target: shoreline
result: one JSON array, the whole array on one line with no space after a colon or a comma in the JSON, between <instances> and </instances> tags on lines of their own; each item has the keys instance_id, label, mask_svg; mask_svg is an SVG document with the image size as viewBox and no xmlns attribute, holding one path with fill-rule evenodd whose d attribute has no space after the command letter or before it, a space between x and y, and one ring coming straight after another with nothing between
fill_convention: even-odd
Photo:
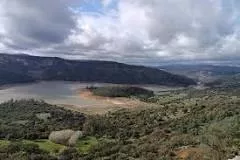
<instances>
[{"instance_id":1,"label":"shoreline","mask_svg":"<svg viewBox=\"0 0 240 160\"><path fill-rule=\"evenodd\" d=\"M86 83L66 81L38 81L36 82L28 83L8 84L0 86L0 92L5 95L0 99L3 102L10 97L17 100L20 99L31 99L27 97L33 97L32 99L37 99L42 100L50 104L61 106L65 107L63 108L74 110L80 112L99 114L105 113L109 111L114 111L120 109L131 109L140 108L146 106L153 106L153 104L146 103L134 98L116 97L105 97L97 96L93 95L90 91L86 89L87 86L92 85L96 86L97 85L103 86L118 85L118 84L94 83ZM162 86L146 85L148 86L135 85L143 88L147 87L151 87L156 90L153 92L163 91L161 92L167 91L172 89L176 90L179 88L171 88L166 86ZM64 93L60 93L61 92L62 89ZM55 85L51 84L58 83Z\"/></svg>"},{"instance_id":2,"label":"shoreline","mask_svg":"<svg viewBox=\"0 0 240 160\"><path fill-rule=\"evenodd\" d=\"M82 98L86 99L90 99L100 101L98 102L106 105L95 106L87 107L82 107L76 108L73 106L69 107L71 108L74 109L72 108L78 109L78 111L89 114L104 114L108 112L116 111L120 109L134 109L141 108L145 106L152 106L151 104L144 102L141 101L137 99L134 99L122 97L113 97L115 98L110 97L106 97L96 96L91 93L92 92L86 89L79 89L78 91L78 95Z\"/></svg>"},{"instance_id":3,"label":"shoreline","mask_svg":"<svg viewBox=\"0 0 240 160\"><path fill-rule=\"evenodd\" d=\"M133 107L137 104L144 104L144 102L140 101L140 100L128 98L122 97L105 97L92 95L94 94L90 91L86 89L81 89L77 91L79 96L82 98L87 99L98 100L103 102L107 102L113 105L124 105L129 106L127 107L128 109L130 105L132 107Z\"/></svg>"},{"instance_id":4,"label":"shoreline","mask_svg":"<svg viewBox=\"0 0 240 160\"><path fill-rule=\"evenodd\" d=\"M17 86L22 86L34 84L41 83L67 83L78 84L82 84L88 86L86 85L101 86L132 86L146 88L162 88L160 89L164 91L171 90L177 90L185 88L187 88L188 87L176 86L159 85L155 84L117 84L111 83L97 82L93 82L77 81L73 81L55 80L51 81L45 80L37 80L35 81L19 83L14 83L4 84L0 85L0 90L3 89L5 89ZM196 86L187 86L190 87L195 87L199 85L194 85Z\"/></svg>"}]
</instances>

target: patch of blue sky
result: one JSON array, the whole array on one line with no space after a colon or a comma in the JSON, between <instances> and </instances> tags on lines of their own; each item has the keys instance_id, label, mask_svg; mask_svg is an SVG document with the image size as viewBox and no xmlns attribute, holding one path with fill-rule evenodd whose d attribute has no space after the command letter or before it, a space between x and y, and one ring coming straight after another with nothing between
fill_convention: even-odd
<instances>
[{"instance_id":1,"label":"patch of blue sky","mask_svg":"<svg viewBox=\"0 0 240 160\"><path fill-rule=\"evenodd\" d=\"M87 13L100 14L104 14L108 11L117 9L117 6L118 0L111 0L109 4L106 6L104 6L101 0L85 0L79 5L81 6L71 6L70 9L71 10L76 13Z\"/></svg>"}]
</instances>

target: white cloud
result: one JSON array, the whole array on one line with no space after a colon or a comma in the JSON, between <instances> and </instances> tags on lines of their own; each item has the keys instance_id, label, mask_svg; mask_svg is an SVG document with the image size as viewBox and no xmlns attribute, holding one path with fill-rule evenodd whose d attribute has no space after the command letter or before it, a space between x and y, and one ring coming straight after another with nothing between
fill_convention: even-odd
<instances>
[{"instance_id":1,"label":"white cloud","mask_svg":"<svg viewBox=\"0 0 240 160\"><path fill-rule=\"evenodd\" d=\"M18 1L17 0L0 2L0 35L1 44L8 45L8 50L17 50L13 46L4 41L12 42L14 45L21 46L33 52L44 54L56 54L63 57L69 56L90 59L104 59L121 61L126 62L158 62L170 60L222 60L231 58L240 59L239 50L240 52L240 22L238 18L240 15L240 2L237 0L150 0L102 0L103 8L101 13L91 11L87 12L80 11L73 13L66 9L76 7L76 1L54 0L50 2L45 0L40 3L36 3L30 0ZM107 7L113 3L116 3L116 8ZM13 10L5 9L6 5ZM26 6L31 6L31 9L27 9ZM16 30L14 26L20 26ZM47 5L47 9L42 9Z\"/></svg>"},{"instance_id":2,"label":"white cloud","mask_svg":"<svg viewBox=\"0 0 240 160\"><path fill-rule=\"evenodd\" d=\"M114 0L102 0L102 2L104 6L104 7L108 7L112 2Z\"/></svg>"}]
</instances>

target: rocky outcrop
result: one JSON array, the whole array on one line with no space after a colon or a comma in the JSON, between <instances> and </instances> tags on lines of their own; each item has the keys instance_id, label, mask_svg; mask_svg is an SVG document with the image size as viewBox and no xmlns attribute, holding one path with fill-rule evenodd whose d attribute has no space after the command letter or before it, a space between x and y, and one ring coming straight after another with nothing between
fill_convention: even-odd
<instances>
[{"instance_id":1,"label":"rocky outcrop","mask_svg":"<svg viewBox=\"0 0 240 160\"><path fill-rule=\"evenodd\" d=\"M63 131L56 131L52 132L49 136L49 140L55 143L60 144L66 145L69 146L74 146L77 142L78 139L82 137L82 135L83 135L81 131L65 130L61 130Z\"/></svg>"}]
</instances>

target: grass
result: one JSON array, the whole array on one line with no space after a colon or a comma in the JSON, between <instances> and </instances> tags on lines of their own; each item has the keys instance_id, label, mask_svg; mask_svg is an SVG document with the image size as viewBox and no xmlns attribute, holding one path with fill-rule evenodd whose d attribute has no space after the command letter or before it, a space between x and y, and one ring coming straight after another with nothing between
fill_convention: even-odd
<instances>
[{"instance_id":1,"label":"grass","mask_svg":"<svg viewBox=\"0 0 240 160\"><path fill-rule=\"evenodd\" d=\"M0 147L4 147L9 145L10 143L10 141L6 140L0 140Z\"/></svg>"},{"instance_id":2,"label":"grass","mask_svg":"<svg viewBox=\"0 0 240 160\"><path fill-rule=\"evenodd\" d=\"M22 140L23 143L30 144L35 144L39 146L39 148L43 150L48 152L53 155L56 155L60 153L66 148L66 146L59 144L54 143L46 139L42 139L44 140L33 140L35 141L29 140ZM77 148L79 152L86 154L91 148L92 147L98 144L98 140L94 137L90 137L90 136L78 140L77 145L76 143L76 148ZM10 141L6 140L0 140L0 147L4 147L9 145L10 143Z\"/></svg>"},{"instance_id":3,"label":"grass","mask_svg":"<svg viewBox=\"0 0 240 160\"><path fill-rule=\"evenodd\" d=\"M56 154L61 152L66 146L54 143L48 140L37 140L33 141L27 140L23 140L24 143L29 143L36 144L38 145L40 149L44 150L52 154Z\"/></svg>"},{"instance_id":4,"label":"grass","mask_svg":"<svg viewBox=\"0 0 240 160\"><path fill-rule=\"evenodd\" d=\"M76 147L78 148L79 152L84 153L88 153L89 150L94 146L98 144L98 140L94 137L89 136L84 138L83 138L78 141Z\"/></svg>"},{"instance_id":5,"label":"grass","mask_svg":"<svg viewBox=\"0 0 240 160\"><path fill-rule=\"evenodd\" d=\"M32 141L28 141L24 140L28 143L33 143L38 145L40 149L47 151L53 154L55 154L59 153L65 149L67 147L65 146L60 144L56 144L48 140L40 140ZM76 149L77 148L79 152L83 153L87 153L91 148L92 147L98 144L98 140L94 137L87 137L79 139L76 145Z\"/></svg>"}]
</instances>

